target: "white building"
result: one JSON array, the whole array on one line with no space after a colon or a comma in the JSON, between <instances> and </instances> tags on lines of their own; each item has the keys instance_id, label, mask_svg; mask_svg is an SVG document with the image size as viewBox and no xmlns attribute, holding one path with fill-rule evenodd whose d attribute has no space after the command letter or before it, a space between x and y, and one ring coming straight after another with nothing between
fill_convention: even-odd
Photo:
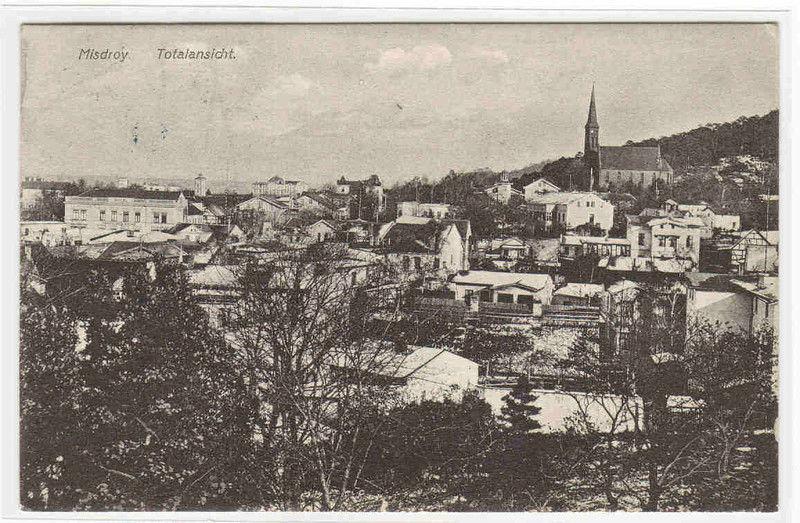
<instances>
[{"instance_id":1,"label":"white building","mask_svg":"<svg viewBox=\"0 0 800 523\"><path fill-rule=\"evenodd\" d=\"M485 271L467 271L469 272L456 274L452 279L449 285L451 290L455 292L455 298L461 300L479 294L481 302L531 304L535 303L549 305L551 301L554 289L554 283L552 277L546 274L539 274Z\"/></svg>"},{"instance_id":2,"label":"white building","mask_svg":"<svg viewBox=\"0 0 800 523\"><path fill-rule=\"evenodd\" d=\"M254 196L272 196L276 197L287 196L293 198L299 196L308 190L308 186L304 181L287 180L279 176L274 176L266 182L255 182L251 185Z\"/></svg>"},{"instance_id":3,"label":"white building","mask_svg":"<svg viewBox=\"0 0 800 523\"><path fill-rule=\"evenodd\" d=\"M22 221L20 224L20 240L25 243L40 243L46 246L61 245L71 244L71 239L68 233L69 227L64 222L58 221Z\"/></svg>"},{"instance_id":4,"label":"white building","mask_svg":"<svg viewBox=\"0 0 800 523\"><path fill-rule=\"evenodd\" d=\"M479 375L479 364L441 348L410 346L411 354L398 357L398 363L393 377L402 381L403 385L402 394L407 401L440 401L446 399L461 401L464 392L476 389Z\"/></svg>"},{"instance_id":5,"label":"white building","mask_svg":"<svg viewBox=\"0 0 800 523\"><path fill-rule=\"evenodd\" d=\"M705 321L723 328L751 333L755 333L766 324L778 329L778 278L764 275L750 276L743 276L709 273L687 273L687 324L690 328L695 321Z\"/></svg>"},{"instance_id":6,"label":"white building","mask_svg":"<svg viewBox=\"0 0 800 523\"><path fill-rule=\"evenodd\" d=\"M528 209L533 213L534 219L547 229L560 228L567 230L571 230L583 225L596 226L605 231L609 230L613 227L614 215L614 207L608 202L599 197L596 193L574 191L576 192L553 192L535 195L530 198L527 204Z\"/></svg>"},{"instance_id":7,"label":"white building","mask_svg":"<svg viewBox=\"0 0 800 523\"><path fill-rule=\"evenodd\" d=\"M558 305L600 306L604 296L604 286L599 284L579 283L567 283L567 284L555 290L553 294L552 303Z\"/></svg>"},{"instance_id":8,"label":"white building","mask_svg":"<svg viewBox=\"0 0 800 523\"><path fill-rule=\"evenodd\" d=\"M524 187L524 196L526 201L530 201L537 196L543 194L555 192L561 192L560 188L545 178L540 178L533 181Z\"/></svg>"},{"instance_id":9,"label":"white building","mask_svg":"<svg viewBox=\"0 0 800 523\"><path fill-rule=\"evenodd\" d=\"M707 228L701 219L696 217L679 218L668 215L648 215L644 212L639 215L627 215L627 237L631 247L631 258L674 259L690 261L696 271L699 264L700 246L700 240Z\"/></svg>"},{"instance_id":10,"label":"white building","mask_svg":"<svg viewBox=\"0 0 800 523\"><path fill-rule=\"evenodd\" d=\"M236 205L236 209L237 213L244 214L248 214L261 215L266 222L273 223L281 222L289 209L287 206L273 197L267 196L255 196Z\"/></svg>"},{"instance_id":11,"label":"white building","mask_svg":"<svg viewBox=\"0 0 800 523\"><path fill-rule=\"evenodd\" d=\"M410 216L425 217L441 219L449 217L452 213L452 209L451 205L443 203L421 203L414 201L407 201L397 203L397 217L404 216Z\"/></svg>"},{"instance_id":12,"label":"white building","mask_svg":"<svg viewBox=\"0 0 800 523\"><path fill-rule=\"evenodd\" d=\"M509 179L507 173L502 173L499 181L484 189L483 192L496 201L503 204L508 204L513 196L524 198L524 194L512 187L512 183Z\"/></svg>"},{"instance_id":13,"label":"white building","mask_svg":"<svg viewBox=\"0 0 800 523\"><path fill-rule=\"evenodd\" d=\"M388 261L392 263L406 276L447 274L468 269L469 265L469 253L471 234L471 228L469 220L437 220L429 218L403 216L388 224L380 231L378 240Z\"/></svg>"},{"instance_id":14,"label":"white building","mask_svg":"<svg viewBox=\"0 0 800 523\"><path fill-rule=\"evenodd\" d=\"M136 188L120 189L104 189L96 188L76 196L66 196L65 201L65 221L69 226L98 229L161 230L186 221L188 216L188 202L182 192L158 191L148 191Z\"/></svg>"}]
</instances>

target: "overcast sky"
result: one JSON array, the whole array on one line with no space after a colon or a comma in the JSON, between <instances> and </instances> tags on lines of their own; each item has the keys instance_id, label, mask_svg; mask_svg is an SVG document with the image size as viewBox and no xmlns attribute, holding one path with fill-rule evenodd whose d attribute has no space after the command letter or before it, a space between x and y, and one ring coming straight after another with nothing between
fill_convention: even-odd
<instances>
[{"instance_id":1,"label":"overcast sky","mask_svg":"<svg viewBox=\"0 0 800 523\"><path fill-rule=\"evenodd\" d=\"M601 144L610 145L687 130L708 122L730 121L741 115L763 114L778 107L778 29L768 25L447 25L28 26L23 29L22 84L22 175L50 178L90 175L137 178L189 178L203 172L214 190L227 179L250 181L278 175L318 184L343 176L358 178L376 173L388 184L417 175L437 178L452 169L512 169L581 151L591 84L595 81ZM158 48L234 48L236 59L216 61L158 61ZM81 48L128 50L125 62L77 60Z\"/></svg>"}]
</instances>

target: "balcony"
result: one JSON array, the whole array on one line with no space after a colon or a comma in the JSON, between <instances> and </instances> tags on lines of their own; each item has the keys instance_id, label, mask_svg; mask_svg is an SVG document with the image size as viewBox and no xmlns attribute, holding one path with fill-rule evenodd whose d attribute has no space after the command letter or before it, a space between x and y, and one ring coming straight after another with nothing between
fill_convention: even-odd
<instances>
[{"instance_id":1,"label":"balcony","mask_svg":"<svg viewBox=\"0 0 800 523\"><path fill-rule=\"evenodd\" d=\"M606 320L600 308L596 306L572 305L542 305L542 325L549 326L578 327L586 327L599 326L605 323Z\"/></svg>"},{"instance_id":2,"label":"balcony","mask_svg":"<svg viewBox=\"0 0 800 523\"><path fill-rule=\"evenodd\" d=\"M409 312L417 314L434 315L452 320L464 321L473 320L487 321L508 320L512 318L537 318L541 316L541 304L482 302L473 302L471 306L466 304L463 300L449 298L425 297L414 297L406 307Z\"/></svg>"}]
</instances>

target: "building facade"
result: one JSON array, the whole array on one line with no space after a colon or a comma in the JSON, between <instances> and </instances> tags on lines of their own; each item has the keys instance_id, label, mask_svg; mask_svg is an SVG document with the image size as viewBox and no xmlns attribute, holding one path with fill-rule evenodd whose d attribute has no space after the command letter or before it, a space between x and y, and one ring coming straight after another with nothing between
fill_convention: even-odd
<instances>
[{"instance_id":1,"label":"building facade","mask_svg":"<svg viewBox=\"0 0 800 523\"><path fill-rule=\"evenodd\" d=\"M422 203L414 201L407 201L397 203L397 217L404 216L410 216L425 217L441 219L449 217L452 213L452 205L443 203Z\"/></svg>"},{"instance_id":2,"label":"building facade","mask_svg":"<svg viewBox=\"0 0 800 523\"><path fill-rule=\"evenodd\" d=\"M561 192L560 188L551 182L544 178L540 178L533 181L524 187L524 197L527 202L539 195L552 192Z\"/></svg>"},{"instance_id":3,"label":"building facade","mask_svg":"<svg viewBox=\"0 0 800 523\"><path fill-rule=\"evenodd\" d=\"M96 188L76 196L66 196L65 201L65 223L75 227L95 229L162 230L186 221L188 214L188 201L182 192L150 191L135 188L121 189L100 189Z\"/></svg>"},{"instance_id":4,"label":"building facade","mask_svg":"<svg viewBox=\"0 0 800 523\"><path fill-rule=\"evenodd\" d=\"M364 219L370 221L374 221L386 210L386 200L381 180L377 175L372 175L365 180L348 180L342 176L337 182L335 190L337 195L345 195L350 196L349 204L350 216L351 219Z\"/></svg>"},{"instance_id":5,"label":"building facade","mask_svg":"<svg viewBox=\"0 0 800 523\"><path fill-rule=\"evenodd\" d=\"M282 197L287 196L293 198L299 196L308 190L308 186L304 181L287 180L279 176L275 176L264 182L255 182L251 185L254 196L267 196Z\"/></svg>"},{"instance_id":6,"label":"building facade","mask_svg":"<svg viewBox=\"0 0 800 523\"><path fill-rule=\"evenodd\" d=\"M605 231L609 230L613 227L614 215L614 206L594 193L586 192L552 192L533 196L526 205L532 213L535 221L548 230L555 230L559 228L565 230L571 230L583 225L595 226Z\"/></svg>"},{"instance_id":7,"label":"building facade","mask_svg":"<svg viewBox=\"0 0 800 523\"><path fill-rule=\"evenodd\" d=\"M677 259L690 261L694 270L698 269L700 257L700 241L706 226L698 217L681 218L670 216L649 216L643 213L639 215L627 215L627 239L630 244L631 256L635 258Z\"/></svg>"}]
</instances>

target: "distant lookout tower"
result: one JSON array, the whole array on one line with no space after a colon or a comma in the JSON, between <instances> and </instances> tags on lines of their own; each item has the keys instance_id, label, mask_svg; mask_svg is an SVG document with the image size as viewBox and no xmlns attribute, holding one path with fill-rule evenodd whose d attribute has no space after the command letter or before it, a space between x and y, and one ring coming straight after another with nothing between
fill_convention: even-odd
<instances>
[{"instance_id":1,"label":"distant lookout tower","mask_svg":"<svg viewBox=\"0 0 800 523\"><path fill-rule=\"evenodd\" d=\"M208 194L207 183L207 179L201 174L195 178L195 195L199 197L203 197Z\"/></svg>"}]
</instances>

